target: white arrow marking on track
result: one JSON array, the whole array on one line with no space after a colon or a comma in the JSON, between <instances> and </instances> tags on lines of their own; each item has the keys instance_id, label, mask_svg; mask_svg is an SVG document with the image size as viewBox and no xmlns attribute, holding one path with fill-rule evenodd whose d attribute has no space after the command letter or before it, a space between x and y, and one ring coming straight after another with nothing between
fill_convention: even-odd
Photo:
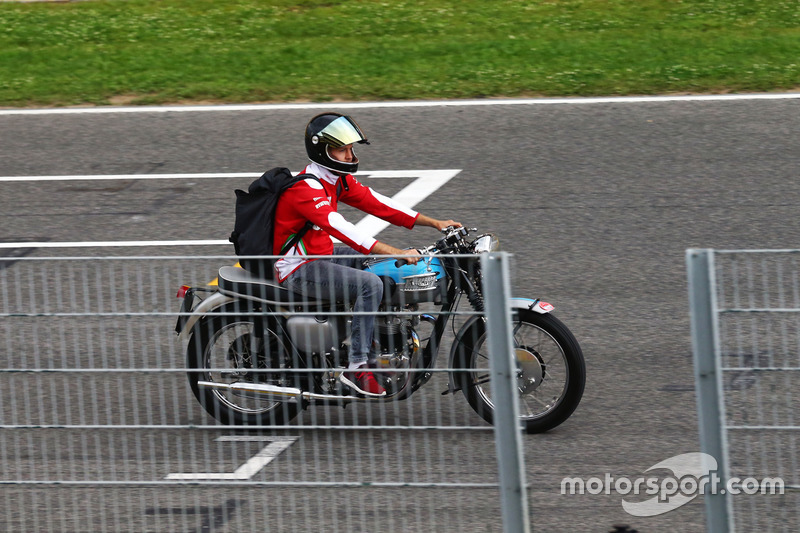
<instances>
[{"instance_id":1,"label":"white arrow marking on track","mask_svg":"<svg viewBox=\"0 0 800 533\"><path fill-rule=\"evenodd\" d=\"M268 445L238 468L232 473L170 473L164 478L171 480L247 480L251 478L273 460L282 452L291 446L300 437L274 437L224 436L215 440L219 442L251 442L268 441Z\"/></svg>"}]
</instances>

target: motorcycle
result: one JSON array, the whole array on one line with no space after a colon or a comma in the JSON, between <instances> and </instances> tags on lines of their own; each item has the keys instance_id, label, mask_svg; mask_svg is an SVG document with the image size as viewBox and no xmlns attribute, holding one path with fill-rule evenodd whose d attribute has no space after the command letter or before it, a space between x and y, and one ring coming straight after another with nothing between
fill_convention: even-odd
<instances>
[{"instance_id":1,"label":"motorcycle","mask_svg":"<svg viewBox=\"0 0 800 533\"><path fill-rule=\"evenodd\" d=\"M347 359L349 308L343 302L311 301L286 289L273 280L258 277L237 266L220 267L216 288L182 286L178 294L182 302L176 330L181 339L188 340L186 352L189 383L194 396L209 414L222 423L236 425L279 425L288 423L311 403L387 402L405 400L432 378L443 336L463 295L474 310L456 333L449 354L449 385L443 394L463 393L473 410L491 424L494 414L488 359L480 254L498 250L498 241L492 233L469 237L478 230L450 226L434 244L419 251L425 257L414 266L391 258L366 258L364 269L381 277L385 286L383 303L376 317L374 346L381 347L371 364L387 395L367 398L356 395L337 380ZM538 299L513 298L510 302L520 404L520 423L528 433L544 432L564 422L577 409L585 386L585 365L581 348L570 330L552 314L553 306ZM420 308L438 307L436 314Z\"/></svg>"}]
</instances>

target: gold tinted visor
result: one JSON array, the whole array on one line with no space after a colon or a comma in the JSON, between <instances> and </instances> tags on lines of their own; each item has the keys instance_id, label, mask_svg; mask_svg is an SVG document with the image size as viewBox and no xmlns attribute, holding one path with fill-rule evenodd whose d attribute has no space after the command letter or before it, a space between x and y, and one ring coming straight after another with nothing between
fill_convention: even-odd
<instances>
[{"instance_id":1,"label":"gold tinted visor","mask_svg":"<svg viewBox=\"0 0 800 533\"><path fill-rule=\"evenodd\" d=\"M333 121L318 133L319 137L326 143L333 147L337 148L356 143L369 143L361 131L357 124L346 116L341 116Z\"/></svg>"}]
</instances>

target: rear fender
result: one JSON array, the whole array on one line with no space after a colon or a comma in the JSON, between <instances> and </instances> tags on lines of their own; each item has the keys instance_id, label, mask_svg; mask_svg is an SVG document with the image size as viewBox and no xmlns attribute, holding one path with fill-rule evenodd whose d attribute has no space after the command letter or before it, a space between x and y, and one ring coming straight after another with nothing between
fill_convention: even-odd
<instances>
[{"instance_id":1,"label":"rear fender","mask_svg":"<svg viewBox=\"0 0 800 533\"><path fill-rule=\"evenodd\" d=\"M202 317L211 311L234 301L234 297L226 296L216 291L215 293L201 301L198 305L186 319L181 330L178 334L180 340L183 341L187 340L191 334L194 324Z\"/></svg>"}]
</instances>

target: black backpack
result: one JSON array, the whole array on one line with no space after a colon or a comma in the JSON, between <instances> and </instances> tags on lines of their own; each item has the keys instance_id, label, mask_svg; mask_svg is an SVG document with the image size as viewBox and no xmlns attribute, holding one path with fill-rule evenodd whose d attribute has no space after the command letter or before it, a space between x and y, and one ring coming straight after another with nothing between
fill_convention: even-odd
<instances>
[{"instance_id":1,"label":"black backpack","mask_svg":"<svg viewBox=\"0 0 800 533\"><path fill-rule=\"evenodd\" d=\"M274 219L279 197L284 191L298 182L308 178L319 180L316 176L309 174L292 175L288 168L277 167L269 170L250 184L248 191L236 190L236 201L234 230L228 240L234 244L236 254L240 256L266 256L273 255L273 249L275 224ZM273 278L275 259L240 259L242 267L262 277ZM297 243L313 225L310 221L282 248L279 255L283 255Z\"/></svg>"}]
</instances>

